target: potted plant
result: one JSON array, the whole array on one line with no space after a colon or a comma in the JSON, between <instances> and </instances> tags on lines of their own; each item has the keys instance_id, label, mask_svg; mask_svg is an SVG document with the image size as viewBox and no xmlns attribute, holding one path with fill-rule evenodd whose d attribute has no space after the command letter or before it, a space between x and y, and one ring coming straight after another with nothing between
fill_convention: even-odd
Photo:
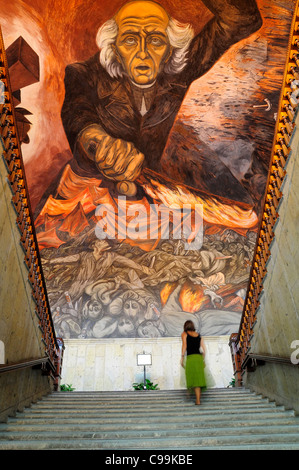
<instances>
[{"instance_id":1,"label":"potted plant","mask_svg":"<svg viewBox=\"0 0 299 470\"><path fill-rule=\"evenodd\" d=\"M137 390L159 390L158 385L159 384L155 384L155 386L150 380L146 379L145 382L138 383L134 383L132 384L134 389Z\"/></svg>"},{"instance_id":2,"label":"potted plant","mask_svg":"<svg viewBox=\"0 0 299 470\"><path fill-rule=\"evenodd\" d=\"M74 388L73 388L71 384L64 384L60 385L60 391L73 391L76 389Z\"/></svg>"}]
</instances>

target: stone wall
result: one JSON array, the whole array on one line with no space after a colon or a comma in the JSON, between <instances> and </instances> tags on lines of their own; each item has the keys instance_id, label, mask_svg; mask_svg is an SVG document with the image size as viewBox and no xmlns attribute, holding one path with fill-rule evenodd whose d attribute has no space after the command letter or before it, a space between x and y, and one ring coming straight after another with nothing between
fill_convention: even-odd
<instances>
[{"instance_id":1,"label":"stone wall","mask_svg":"<svg viewBox=\"0 0 299 470\"><path fill-rule=\"evenodd\" d=\"M292 355L299 360L299 194L298 190L299 180L299 132L298 128L294 133L291 145L291 151L286 168L287 173L282 190L283 197L279 207L279 219L274 230L275 236L271 246L271 256L267 265L267 273L264 283L264 289L260 299L260 306L257 313L257 322L254 328L254 335L251 345L251 353L272 355L290 359ZM257 368L255 372L248 373L245 379L246 385L282 404L295 409L299 414L299 366L285 365L269 363ZM299 125L299 116L295 123ZM298 354L294 349L297 345Z\"/></svg>"},{"instance_id":2,"label":"stone wall","mask_svg":"<svg viewBox=\"0 0 299 470\"><path fill-rule=\"evenodd\" d=\"M2 154L2 145L0 141L0 267L0 332L1 352L0 356L2 363L9 364L45 356L42 337L35 311L35 305L31 293L31 287L28 280L28 272L24 262L24 253L20 243L20 234L16 224L16 213L11 202L12 195L7 177L7 171ZM41 375L40 371L29 369L16 372L8 372L0 374L0 421L2 421L9 415L29 404L40 396L49 392L52 386L47 377Z\"/></svg>"},{"instance_id":3,"label":"stone wall","mask_svg":"<svg viewBox=\"0 0 299 470\"><path fill-rule=\"evenodd\" d=\"M144 381L144 367L137 365L137 354L147 353L152 355L152 366L146 366L146 378L157 384L161 390L168 390L185 388L185 382L184 369L180 366L181 346L180 338L110 339L65 339L64 359L61 383L71 385L78 391L90 391L94 390L111 391L124 391L133 390L132 383ZM229 336L203 338L207 348L206 361L206 375L208 387L227 387L233 376L233 371L229 345Z\"/></svg>"}]
</instances>

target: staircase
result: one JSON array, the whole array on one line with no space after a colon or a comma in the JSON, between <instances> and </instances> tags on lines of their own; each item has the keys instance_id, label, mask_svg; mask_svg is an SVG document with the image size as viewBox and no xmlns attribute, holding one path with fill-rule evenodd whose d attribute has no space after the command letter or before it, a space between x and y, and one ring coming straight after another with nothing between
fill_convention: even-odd
<instances>
[{"instance_id":1,"label":"staircase","mask_svg":"<svg viewBox=\"0 0 299 470\"><path fill-rule=\"evenodd\" d=\"M4 423L0 423L0 450L91 450L104 449L112 451L123 450L213 450L236 450L241 449L260 450L264 449L283 450L299 449L299 419L293 412L243 388L209 389L202 393L201 405L196 407L194 397L183 390L171 391L88 392L56 392L51 394Z\"/></svg>"}]
</instances>

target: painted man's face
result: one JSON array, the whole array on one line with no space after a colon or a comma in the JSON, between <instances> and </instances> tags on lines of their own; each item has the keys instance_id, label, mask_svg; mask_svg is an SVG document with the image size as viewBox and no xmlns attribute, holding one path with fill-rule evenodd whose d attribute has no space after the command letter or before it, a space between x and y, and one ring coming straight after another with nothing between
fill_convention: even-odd
<instances>
[{"instance_id":1,"label":"painted man's face","mask_svg":"<svg viewBox=\"0 0 299 470\"><path fill-rule=\"evenodd\" d=\"M149 85L155 81L160 70L161 70L171 54L171 49L166 31L169 20L168 16L162 7L154 3L145 1L135 2L127 4L119 11L115 18L118 28L118 34L115 46L115 51L118 59L124 69L131 80L137 84L142 85Z\"/></svg>"}]
</instances>

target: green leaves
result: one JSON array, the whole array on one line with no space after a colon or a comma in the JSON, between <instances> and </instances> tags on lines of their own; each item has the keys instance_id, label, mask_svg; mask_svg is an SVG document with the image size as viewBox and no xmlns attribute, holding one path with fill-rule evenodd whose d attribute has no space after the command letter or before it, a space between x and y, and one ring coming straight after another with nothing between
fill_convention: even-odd
<instances>
[{"instance_id":1,"label":"green leaves","mask_svg":"<svg viewBox=\"0 0 299 470\"><path fill-rule=\"evenodd\" d=\"M64 384L60 385L60 391L73 391L76 389L74 388L73 388L71 384Z\"/></svg>"},{"instance_id":2,"label":"green leaves","mask_svg":"<svg viewBox=\"0 0 299 470\"><path fill-rule=\"evenodd\" d=\"M228 388L231 387L235 387L235 378L232 378L231 382L229 383Z\"/></svg>"},{"instance_id":3,"label":"green leaves","mask_svg":"<svg viewBox=\"0 0 299 470\"><path fill-rule=\"evenodd\" d=\"M146 379L145 384L143 382L138 384L139 383L134 383L132 384L134 389L137 390L159 390L158 385L159 384L155 384L155 386L150 380Z\"/></svg>"}]
</instances>

